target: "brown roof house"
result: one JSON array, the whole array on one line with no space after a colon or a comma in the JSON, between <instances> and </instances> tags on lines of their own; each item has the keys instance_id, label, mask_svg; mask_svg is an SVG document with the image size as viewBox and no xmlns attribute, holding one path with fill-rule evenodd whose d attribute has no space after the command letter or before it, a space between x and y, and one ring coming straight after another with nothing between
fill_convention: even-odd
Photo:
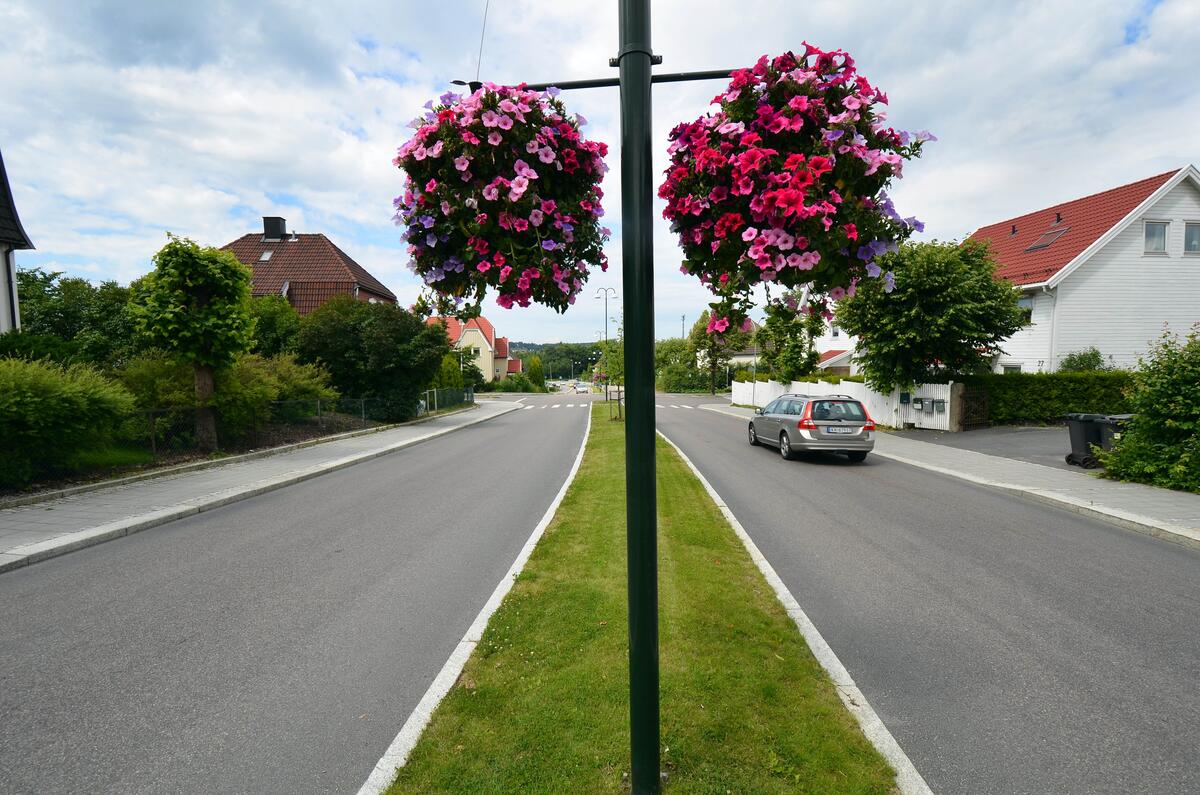
<instances>
[{"instance_id":1,"label":"brown roof house","mask_svg":"<svg viewBox=\"0 0 1200 795\"><path fill-rule=\"evenodd\" d=\"M0 333L20 328L20 317L17 290L14 251L22 249L32 249L33 245L23 229L15 207L4 166L2 156L0 156L0 272Z\"/></svg>"},{"instance_id":2,"label":"brown roof house","mask_svg":"<svg viewBox=\"0 0 1200 795\"><path fill-rule=\"evenodd\" d=\"M334 296L350 295L362 301L396 303L398 297L323 234L300 234L287 232L285 219L277 217L263 217L264 232L247 234L223 247L252 269L252 292L253 296L283 295L302 316L310 313Z\"/></svg>"}]
</instances>

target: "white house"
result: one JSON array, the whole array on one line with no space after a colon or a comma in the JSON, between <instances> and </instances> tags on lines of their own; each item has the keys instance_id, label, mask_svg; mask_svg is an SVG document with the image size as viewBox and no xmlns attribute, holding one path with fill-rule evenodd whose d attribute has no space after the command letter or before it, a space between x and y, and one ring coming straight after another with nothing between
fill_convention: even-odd
<instances>
[{"instance_id":1,"label":"white house","mask_svg":"<svg viewBox=\"0 0 1200 795\"><path fill-rule=\"evenodd\" d=\"M1200 320L1200 172L1189 166L984 227L972 234L971 239L988 241L998 262L997 274L1020 287L1031 324L1006 341L996 364L996 372L1053 372L1066 354L1095 346L1116 367L1133 367L1166 328L1181 335Z\"/></svg>"},{"instance_id":2,"label":"white house","mask_svg":"<svg viewBox=\"0 0 1200 795\"><path fill-rule=\"evenodd\" d=\"M24 249L32 249L33 245L24 231L17 213L9 185L2 157L0 155L0 334L20 328L20 316L16 278L14 251Z\"/></svg>"}]
</instances>

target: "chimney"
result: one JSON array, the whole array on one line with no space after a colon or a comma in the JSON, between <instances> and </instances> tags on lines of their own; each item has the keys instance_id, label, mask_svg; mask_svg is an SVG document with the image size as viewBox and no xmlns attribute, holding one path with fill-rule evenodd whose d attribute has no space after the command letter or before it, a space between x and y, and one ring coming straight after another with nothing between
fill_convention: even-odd
<instances>
[{"instance_id":1,"label":"chimney","mask_svg":"<svg viewBox=\"0 0 1200 795\"><path fill-rule=\"evenodd\" d=\"M1062 217L1061 212L1056 212L1056 217L1054 222L1056 225L1062 222Z\"/></svg>"},{"instance_id":2,"label":"chimney","mask_svg":"<svg viewBox=\"0 0 1200 795\"><path fill-rule=\"evenodd\" d=\"M263 242L274 242L281 241L286 235L286 222L284 218L278 217L263 217L264 231Z\"/></svg>"},{"instance_id":3,"label":"chimney","mask_svg":"<svg viewBox=\"0 0 1200 795\"><path fill-rule=\"evenodd\" d=\"M1010 235L1014 235L1017 234L1017 227L1014 223L1011 227Z\"/></svg>"}]
</instances>

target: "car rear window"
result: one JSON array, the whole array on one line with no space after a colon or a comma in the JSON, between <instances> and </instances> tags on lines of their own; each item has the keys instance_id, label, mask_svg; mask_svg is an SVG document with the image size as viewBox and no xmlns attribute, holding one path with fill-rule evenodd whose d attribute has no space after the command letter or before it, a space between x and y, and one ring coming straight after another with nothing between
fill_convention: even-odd
<instances>
[{"instance_id":1,"label":"car rear window","mask_svg":"<svg viewBox=\"0 0 1200 795\"><path fill-rule=\"evenodd\" d=\"M827 420L860 421L866 421L866 414L861 404L857 401L841 400L814 400L811 416L814 421Z\"/></svg>"}]
</instances>

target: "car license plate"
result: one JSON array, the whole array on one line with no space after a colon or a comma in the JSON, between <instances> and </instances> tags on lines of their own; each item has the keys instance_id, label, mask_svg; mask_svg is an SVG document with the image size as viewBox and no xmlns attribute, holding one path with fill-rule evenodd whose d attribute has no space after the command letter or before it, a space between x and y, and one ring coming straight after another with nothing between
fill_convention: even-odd
<instances>
[{"instance_id":1,"label":"car license plate","mask_svg":"<svg viewBox=\"0 0 1200 795\"><path fill-rule=\"evenodd\" d=\"M826 428L827 433L842 434L853 434L856 430L855 428L838 426L831 426Z\"/></svg>"}]
</instances>

